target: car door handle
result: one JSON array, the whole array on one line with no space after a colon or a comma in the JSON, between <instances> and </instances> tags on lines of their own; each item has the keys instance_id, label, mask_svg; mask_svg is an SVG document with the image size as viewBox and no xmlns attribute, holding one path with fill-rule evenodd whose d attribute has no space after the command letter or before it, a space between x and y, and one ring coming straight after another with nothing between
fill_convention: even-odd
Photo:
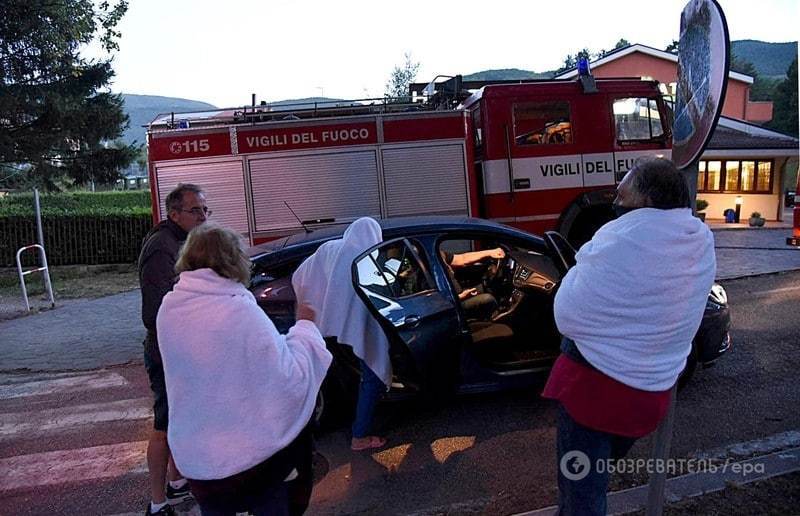
<instances>
[{"instance_id":1,"label":"car door handle","mask_svg":"<svg viewBox=\"0 0 800 516\"><path fill-rule=\"evenodd\" d=\"M421 320L419 316L414 315L410 315L405 317L401 326L405 328L414 328L419 325L420 320Z\"/></svg>"}]
</instances>

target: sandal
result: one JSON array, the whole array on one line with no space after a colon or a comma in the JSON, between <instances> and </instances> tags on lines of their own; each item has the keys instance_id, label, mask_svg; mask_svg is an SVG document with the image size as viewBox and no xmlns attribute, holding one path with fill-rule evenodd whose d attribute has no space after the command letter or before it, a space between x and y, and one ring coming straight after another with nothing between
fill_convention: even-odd
<instances>
[{"instance_id":1,"label":"sandal","mask_svg":"<svg viewBox=\"0 0 800 516\"><path fill-rule=\"evenodd\" d=\"M361 451L369 449L381 448L386 445L387 440L385 438L377 436L369 436L362 438L353 438L351 441L351 450L356 451Z\"/></svg>"}]
</instances>

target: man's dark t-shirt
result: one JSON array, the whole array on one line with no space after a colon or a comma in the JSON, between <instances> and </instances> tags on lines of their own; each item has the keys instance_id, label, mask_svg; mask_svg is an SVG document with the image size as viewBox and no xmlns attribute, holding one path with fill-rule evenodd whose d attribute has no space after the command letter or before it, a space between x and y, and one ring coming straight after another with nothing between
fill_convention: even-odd
<instances>
[{"instance_id":1,"label":"man's dark t-shirt","mask_svg":"<svg viewBox=\"0 0 800 516\"><path fill-rule=\"evenodd\" d=\"M152 229L145 238L138 262L139 279L141 288L142 306L142 320L147 332L147 337L145 341L145 351L151 359L157 363L161 362L156 333L156 317L163 298L173 287L177 279L175 269L178 253L188 234L179 226L168 219L161 222Z\"/></svg>"}]
</instances>

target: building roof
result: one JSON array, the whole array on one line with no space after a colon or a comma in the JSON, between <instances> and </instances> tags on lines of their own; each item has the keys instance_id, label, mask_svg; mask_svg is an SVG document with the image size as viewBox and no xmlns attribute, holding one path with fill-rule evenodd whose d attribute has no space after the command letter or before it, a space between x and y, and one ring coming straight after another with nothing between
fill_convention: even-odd
<instances>
[{"instance_id":1,"label":"building roof","mask_svg":"<svg viewBox=\"0 0 800 516\"><path fill-rule=\"evenodd\" d=\"M745 152L755 150L774 150L776 156L797 155L800 142L796 138L752 124L728 117L720 117L720 120L704 153L722 150L737 150Z\"/></svg>"},{"instance_id":2,"label":"building roof","mask_svg":"<svg viewBox=\"0 0 800 516\"><path fill-rule=\"evenodd\" d=\"M609 52L600 58L590 62L591 67L597 67L610 62L621 58L633 53L638 52L658 58L678 63L678 55L640 44L634 44L626 47L619 48ZM729 78L750 84L754 83L754 77L737 72L729 71ZM577 68L573 68L555 76L556 79L567 79L577 76Z\"/></svg>"}]
</instances>

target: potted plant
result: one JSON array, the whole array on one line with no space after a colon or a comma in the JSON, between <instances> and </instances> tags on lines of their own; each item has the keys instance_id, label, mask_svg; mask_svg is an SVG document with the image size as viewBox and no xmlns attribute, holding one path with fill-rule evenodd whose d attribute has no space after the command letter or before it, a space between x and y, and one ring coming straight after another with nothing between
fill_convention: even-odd
<instances>
[{"instance_id":1,"label":"potted plant","mask_svg":"<svg viewBox=\"0 0 800 516\"><path fill-rule=\"evenodd\" d=\"M760 212L753 212L748 220L750 227L762 227L765 223L765 219L761 217Z\"/></svg>"},{"instance_id":2,"label":"potted plant","mask_svg":"<svg viewBox=\"0 0 800 516\"><path fill-rule=\"evenodd\" d=\"M708 201L701 199L697 199L696 202L696 210L695 208L696 215L700 220L705 221L706 214L702 211L708 207Z\"/></svg>"}]
</instances>

